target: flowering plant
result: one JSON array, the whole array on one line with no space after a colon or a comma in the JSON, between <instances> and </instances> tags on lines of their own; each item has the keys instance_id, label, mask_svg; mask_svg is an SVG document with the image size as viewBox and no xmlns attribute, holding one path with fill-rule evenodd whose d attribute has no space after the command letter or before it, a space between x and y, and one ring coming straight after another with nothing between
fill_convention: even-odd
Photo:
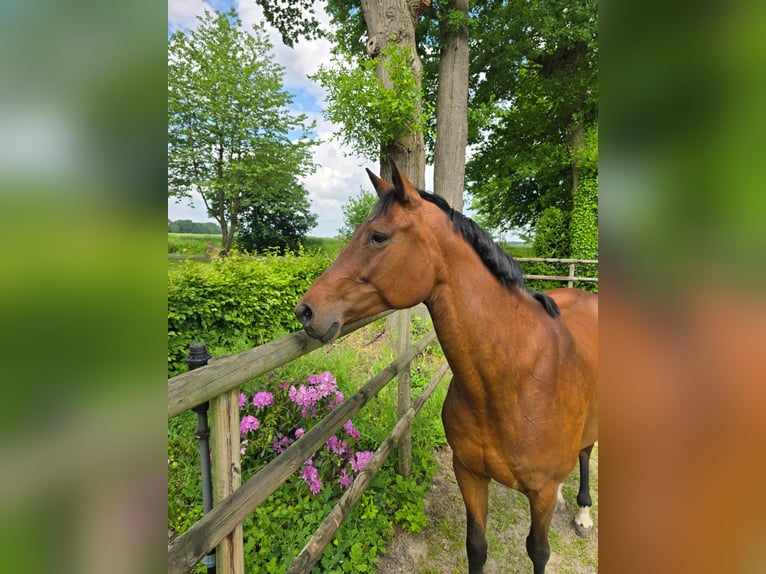
<instances>
[{"instance_id":1,"label":"flowering plant","mask_svg":"<svg viewBox=\"0 0 766 574\"><path fill-rule=\"evenodd\" d=\"M250 467L246 459L250 458L252 462L268 462L284 450L344 400L343 394L338 390L336 378L329 371L307 377L306 384L301 384L297 387L286 382L281 382L273 392L259 390L251 396L245 393L239 394L241 453L243 457L243 468ZM343 432L334 434L326 441L325 445L304 463L300 475L313 494L319 493L324 484L337 483L343 490L352 484L355 474L361 472L368 463L373 453L369 451L355 451L355 447L360 438L360 434L350 419L343 425Z\"/></svg>"}]
</instances>

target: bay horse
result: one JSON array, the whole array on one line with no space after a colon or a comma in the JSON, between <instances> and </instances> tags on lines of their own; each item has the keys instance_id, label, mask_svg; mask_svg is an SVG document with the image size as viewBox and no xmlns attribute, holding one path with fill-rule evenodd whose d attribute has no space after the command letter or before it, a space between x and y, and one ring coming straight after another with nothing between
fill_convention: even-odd
<instances>
[{"instance_id":1,"label":"bay horse","mask_svg":"<svg viewBox=\"0 0 766 574\"><path fill-rule=\"evenodd\" d=\"M441 413L446 435L453 452L453 469L464 500L467 519L466 545L470 574L481 573L487 556L486 528L489 480L493 479L523 493L530 500L531 526L525 545L536 574L543 574L550 554L548 530L555 508L563 502L560 486L580 458L580 486L577 500L580 510L574 522L580 536L592 533L588 471L590 452L597 438L597 295L566 287L543 293L530 291L524 284L522 269L475 222L450 208L442 197L416 189L391 161L393 186L366 170L380 199L371 214L357 229L334 263L315 281L294 310L308 335L326 343L337 337L343 325L391 309L403 309L425 302L453 375Z\"/></svg>"}]
</instances>

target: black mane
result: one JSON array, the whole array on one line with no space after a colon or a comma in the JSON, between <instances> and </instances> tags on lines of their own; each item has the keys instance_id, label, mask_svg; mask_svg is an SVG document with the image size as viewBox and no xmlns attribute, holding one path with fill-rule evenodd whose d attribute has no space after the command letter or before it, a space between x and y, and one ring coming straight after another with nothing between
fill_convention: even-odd
<instances>
[{"instance_id":1,"label":"black mane","mask_svg":"<svg viewBox=\"0 0 766 574\"><path fill-rule=\"evenodd\" d=\"M555 318L560 315L560 311L554 300L544 293L529 290L525 284L523 271L518 262L507 254L482 228L471 219L452 208L444 198L436 194L418 190L421 198L437 206L448 216L456 232L460 233L463 237L474 249L488 269L508 288L516 287L530 294L543 305L546 311L550 316ZM386 213L395 199L393 191L384 195L379 201L376 210L382 213Z\"/></svg>"}]
</instances>

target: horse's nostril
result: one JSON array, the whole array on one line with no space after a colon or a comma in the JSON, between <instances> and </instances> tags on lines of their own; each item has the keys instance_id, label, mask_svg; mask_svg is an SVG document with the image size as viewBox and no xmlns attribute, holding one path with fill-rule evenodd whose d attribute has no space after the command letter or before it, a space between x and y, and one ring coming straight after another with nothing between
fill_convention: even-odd
<instances>
[{"instance_id":1,"label":"horse's nostril","mask_svg":"<svg viewBox=\"0 0 766 574\"><path fill-rule=\"evenodd\" d=\"M313 311L309 305L303 302L296 310L296 315L298 319L304 327L311 323L313 316Z\"/></svg>"}]
</instances>

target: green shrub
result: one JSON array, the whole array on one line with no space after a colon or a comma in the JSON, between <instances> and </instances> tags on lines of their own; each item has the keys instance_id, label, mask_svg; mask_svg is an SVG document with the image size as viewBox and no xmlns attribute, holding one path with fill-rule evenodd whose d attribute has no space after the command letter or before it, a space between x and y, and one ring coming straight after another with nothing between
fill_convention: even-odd
<instances>
[{"instance_id":1,"label":"green shrub","mask_svg":"<svg viewBox=\"0 0 766 574\"><path fill-rule=\"evenodd\" d=\"M329 264L331 260L322 255L298 257L292 253L281 257L269 256L254 258L235 255L204 265L188 263L168 271L168 375L172 376L185 370L184 358L191 342L203 342L224 352L241 351L248 347L268 341L281 334L297 330L299 325L293 314L293 309L305 291Z\"/></svg>"}]
</instances>

